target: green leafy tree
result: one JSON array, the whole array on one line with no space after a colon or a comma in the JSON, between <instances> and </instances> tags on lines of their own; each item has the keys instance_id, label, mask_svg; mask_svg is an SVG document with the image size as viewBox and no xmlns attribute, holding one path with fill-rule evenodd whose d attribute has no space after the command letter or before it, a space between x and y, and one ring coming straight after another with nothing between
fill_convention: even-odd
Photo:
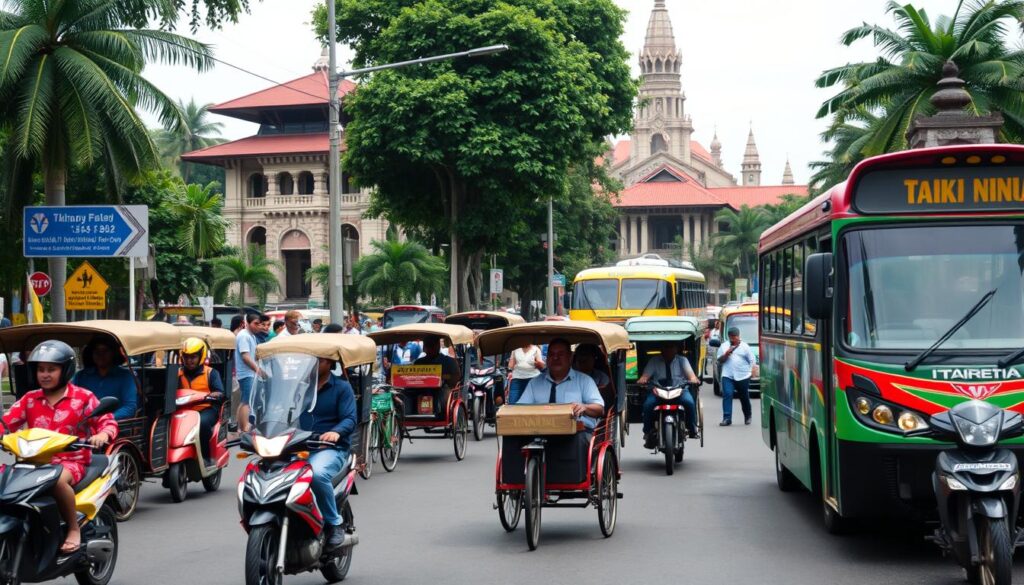
<instances>
[{"instance_id":1,"label":"green leafy tree","mask_svg":"<svg viewBox=\"0 0 1024 585\"><path fill-rule=\"evenodd\" d=\"M1012 45L1019 36L1018 26L1024 15L1024 2L1003 0L969 1L960 0L952 17L942 16L932 21L926 12L908 4L889 3L887 11L895 20L896 30L865 23L846 32L842 38L842 44L849 45L869 37L881 54L876 60L845 65L823 72L816 85L823 88L843 86L838 93L824 102L818 113L819 118L835 114L839 123L845 122L844 114L861 106L880 116L882 123L865 125L871 131L855 155L870 156L906 149L906 132L915 117L935 113L929 98L937 91L936 83L943 77L942 68L947 61L955 62L972 98L970 110L980 115L1001 111L1005 119L1003 140L1016 143L1024 138L1024 103L1022 77L1024 73L1024 52Z\"/></svg>"},{"instance_id":2,"label":"green leafy tree","mask_svg":"<svg viewBox=\"0 0 1024 585\"><path fill-rule=\"evenodd\" d=\"M361 257L353 266L353 279L360 296L364 298L387 302L393 305L413 300L418 292L422 298L428 298L432 294L446 287L447 272L444 261L440 258L431 254L423 245L415 241L402 242L394 238L390 238L383 241L375 240L371 241L372 253Z\"/></svg>"},{"instance_id":3,"label":"green leafy tree","mask_svg":"<svg viewBox=\"0 0 1024 585\"><path fill-rule=\"evenodd\" d=\"M10 185L24 185L28 176L38 169L42 172L47 205L64 205L67 174L72 166L106 165L111 177L135 173L157 163L157 152L135 107L156 112L165 125L181 117L175 103L140 74L148 61L181 63L203 71L212 64L208 47L191 39L161 31L128 29L116 1L104 0L78 0L74 2L52 2L45 0L12 0L6 3L7 11L0 11L0 126L7 135L5 161ZM66 259L51 258L48 265L55 290L63 290L66 274ZM11 187L8 191L8 207L18 209L25 204L25 191ZM66 320L62 295L53 297L53 320Z\"/></svg>"},{"instance_id":4,"label":"green leafy tree","mask_svg":"<svg viewBox=\"0 0 1024 585\"><path fill-rule=\"evenodd\" d=\"M876 113L864 106L859 106L836 115L832 124L821 136L823 141L831 144L829 151L825 153L825 160L813 161L809 166L815 171L810 180L811 194L820 194L825 190L846 180L855 165L865 158L865 146L886 122L884 115Z\"/></svg>"},{"instance_id":5,"label":"green leafy tree","mask_svg":"<svg viewBox=\"0 0 1024 585\"><path fill-rule=\"evenodd\" d=\"M224 125L220 122L211 121L208 110L213 104L197 105L193 97L187 104L182 100L176 102L182 116L175 120L171 120L169 124L156 132L156 141L163 163L177 170L185 183L189 183L196 164L181 160L183 154L225 142L219 135Z\"/></svg>"},{"instance_id":6,"label":"green leafy tree","mask_svg":"<svg viewBox=\"0 0 1024 585\"><path fill-rule=\"evenodd\" d=\"M249 0L118 0L119 14L135 27L144 27L153 19L159 20L164 28L174 28L182 16L187 16L190 28L194 33L204 23L212 29L220 29L225 22L237 23L240 15L249 11Z\"/></svg>"},{"instance_id":7,"label":"green leafy tree","mask_svg":"<svg viewBox=\"0 0 1024 585\"><path fill-rule=\"evenodd\" d=\"M280 263L267 258L261 246L252 245L247 252L235 255L218 257L211 260L213 267L213 275L212 294L217 299L224 299L232 287L238 286L238 299L240 305L245 303L250 292L258 298L260 306L265 305L267 296L271 293L279 291L280 287L275 270L283 270Z\"/></svg>"},{"instance_id":8,"label":"green leafy tree","mask_svg":"<svg viewBox=\"0 0 1024 585\"><path fill-rule=\"evenodd\" d=\"M760 236L765 229L769 225L763 209L744 205L738 211L725 207L716 214L715 221L723 225L723 230L713 235L715 254L723 254L737 259L738 265L737 276L750 279L756 267L757 250Z\"/></svg>"},{"instance_id":9,"label":"green leafy tree","mask_svg":"<svg viewBox=\"0 0 1024 585\"><path fill-rule=\"evenodd\" d=\"M229 222L221 214L223 206L223 195L212 192L214 185L180 184L168 199L164 201L163 206L179 224L178 247L188 255L197 259L203 259L217 254L225 244L226 232Z\"/></svg>"},{"instance_id":10,"label":"green leafy tree","mask_svg":"<svg viewBox=\"0 0 1024 585\"><path fill-rule=\"evenodd\" d=\"M447 237L454 232L459 311L479 300L484 286L480 268L483 258L517 244L504 228L525 218L548 197L565 198L567 168L593 156L595 144L630 127L636 86L629 69L629 55L620 40L626 13L611 0L368 0L338 3L339 40L350 43L355 51L354 66L380 64L504 43L511 49L500 54L376 73L346 100L347 126L345 167L361 184L376 186L370 212L419 233ZM325 9L316 9L315 20L319 34L326 32Z\"/></svg>"}]
</instances>

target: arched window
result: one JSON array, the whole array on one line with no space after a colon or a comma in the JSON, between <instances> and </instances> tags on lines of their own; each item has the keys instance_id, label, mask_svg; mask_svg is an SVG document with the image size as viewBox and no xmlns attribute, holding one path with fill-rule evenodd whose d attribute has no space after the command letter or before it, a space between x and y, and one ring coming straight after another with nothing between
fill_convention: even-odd
<instances>
[{"instance_id":1,"label":"arched window","mask_svg":"<svg viewBox=\"0 0 1024 585\"><path fill-rule=\"evenodd\" d=\"M662 134L656 134L652 137L651 144L651 155L667 150L667 144Z\"/></svg>"},{"instance_id":2,"label":"arched window","mask_svg":"<svg viewBox=\"0 0 1024 585\"><path fill-rule=\"evenodd\" d=\"M248 197L265 197L267 190L267 177L261 173L254 173L249 178L247 191Z\"/></svg>"},{"instance_id":3,"label":"arched window","mask_svg":"<svg viewBox=\"0 0 1024 585\"><path fill-rule=\"evenodd\" d=\"M283 172L278 175L280 194L283 195L292 195L294 192L294 181L290 173L286 172Z\"/></svg>"},{"instance_id":4,"label":"arched window","mask_svg":"<svg viewBox=\"0 0 1024 585\"><path fill-rule=\"evenodd\" d=\"M311 195L314 191L314 177L312 173L308 171L304 171L298 175L298 194L303 195Z\"/></svg>"},{"instance_id":5,"label":"arched window","mask_svg":"<svg viewBox=\"0 0 1024 585\"><path fill-rule=\"evenodd\" d=\"M662 61L658 58L655 62L655 71L659 73L663 71Z\"/></svg>"},{"instance_id":6,"label":"arched window","mask_svg":"<svg viewBox=\"0 0 1024 585\"><path fill-rule=\"evenodd\" d=\"M266 240L267 232L265 227L257 226L250 230L246 243L248 248L252 248L255 247L259 252L261 254L265 255L266 247Z\"/></svg>"}]
</instances>

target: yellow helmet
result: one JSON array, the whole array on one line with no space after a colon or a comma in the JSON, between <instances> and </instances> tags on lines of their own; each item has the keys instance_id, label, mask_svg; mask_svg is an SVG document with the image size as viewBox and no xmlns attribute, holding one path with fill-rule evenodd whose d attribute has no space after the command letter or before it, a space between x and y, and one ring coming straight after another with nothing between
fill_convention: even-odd
<instances>
[{"instance_id":1,"label":"yellow helmet","mask_svg":"<svg viewBox=\"0 0 1024 585\"><path fill-rule=\"evenodd\" d=\"M200 364L204 364L207 359L207 345L202 339L195 337L190 337L183 341L180 352L182 356L189 355L199 354L200 358Z\"/></svg>"}]
</instances>

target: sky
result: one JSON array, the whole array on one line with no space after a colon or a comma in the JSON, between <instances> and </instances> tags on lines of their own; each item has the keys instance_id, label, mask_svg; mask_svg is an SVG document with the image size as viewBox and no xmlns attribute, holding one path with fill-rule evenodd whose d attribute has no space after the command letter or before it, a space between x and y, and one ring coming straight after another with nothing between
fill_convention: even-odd
<instances>
[{"instance_id":1,"label":"sky","mask_svg":"<svg viewBox=\"0 0 1024 585\"><path fill-rule=\"evenodd\" d=\"M818 138L827 121L815 119L816 110L834 91L814 88L814 80L822 71L845 63L872 59L877 54L868 39L847 48L838 42L843 32L864 22L893 27L892 16L885 14L886 0L740 0L705 2L667 0L678 47L683 55L682 83L687 99L685 107L695 126L694 138L708 147L717 126L726 169L738 177L749 128L753 128L762 161L762 184L780 184L785 161L789 157L798 185L808 180L807 162L820 159L824 146ZM251 0L251 12L220 31L199 30L195 38L213 46L216 58L280 83L309 73L322 48L312 34L311 11L321 0ZM200 75L181 67L150 66L145 75L172 98L208 103L219 103L268 87L271 82L219 63L212 71ZM653 0L615 0L630 13L622 41L633 56L630 64L639 76L637 54L642 47ZM256 125L215 115L224 124L223 135L234 140L256 133ZM932 17L954 12L956 0L914 0L914 5L928 10ZM340 63L343 68L352 54L347 47L340 47Z\"/></svg>"}]
</instances>

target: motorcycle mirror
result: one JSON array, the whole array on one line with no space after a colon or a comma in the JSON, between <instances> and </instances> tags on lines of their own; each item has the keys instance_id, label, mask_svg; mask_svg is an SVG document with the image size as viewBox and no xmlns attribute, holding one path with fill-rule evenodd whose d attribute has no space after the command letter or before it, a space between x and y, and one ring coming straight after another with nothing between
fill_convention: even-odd
<instances>
[{"instance_id":1,"label":"motorcycle mirror","mask_svg":"<svg viewBox=\"0 0 1024 585\"><path fill-rule=\"evenodd\" d=\"M1024 434L1024 418L1019 413L1007 411L1006 410L1002 436L1007 437L1014 437Z\"/></svg>"},{"instance_id":2,"label":"motorcycle mirror","mask_svg":"<svg viewBox=\"0 0 1024 585\"><path fill-rule=\"evenodd\" d=\"M120 405L120 399L111 396L102 398L96 408L89 414L88 418L95 418L106 414L113 413Z\"/></svg>"}]
</instances>

